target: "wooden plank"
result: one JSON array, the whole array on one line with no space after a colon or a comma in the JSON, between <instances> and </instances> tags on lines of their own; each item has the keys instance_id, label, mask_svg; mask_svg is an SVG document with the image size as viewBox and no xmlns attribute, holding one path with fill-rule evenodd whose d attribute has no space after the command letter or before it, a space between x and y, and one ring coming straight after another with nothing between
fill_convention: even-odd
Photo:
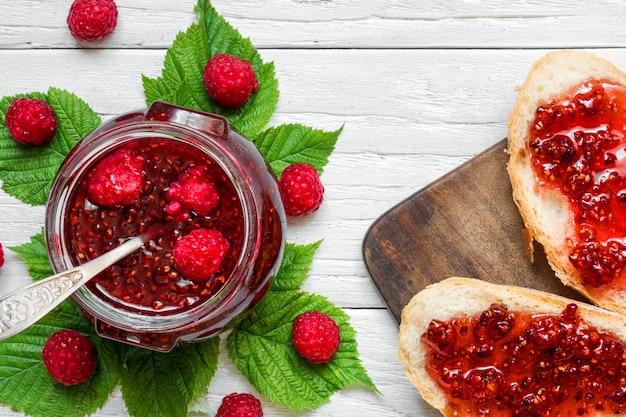
<instances>
[{"instance_id":1,"label":"wooden plank","mask_svg":"<svg viewBox=\"0 0 626 417\"><path fill-rule=\"evenodd\" d=\"M215 0L211 4L236 28L259 48L297 48L301 49L354 48L370 49L375 48L405 49L414 48L509 48L626 47L626 34L623 30L623 4L609 0L599 0L590 8L587 2L562 0L543 2L506 0L484 4L461 0L451 0L438 2L391 0L357 1L307 1L275 0L266 2ZM118 0L119 22L114 34L104 42L89 47L98 48L149 49L169 47L178 32L186 29L196 18L193 10L197 0L166 1L132 0ZM65 0L36 1L32 0L0 1L0 48L14 49L29 48L81 48L70 35L65 21L70 4Z\"/></svg>"}]
</instances>

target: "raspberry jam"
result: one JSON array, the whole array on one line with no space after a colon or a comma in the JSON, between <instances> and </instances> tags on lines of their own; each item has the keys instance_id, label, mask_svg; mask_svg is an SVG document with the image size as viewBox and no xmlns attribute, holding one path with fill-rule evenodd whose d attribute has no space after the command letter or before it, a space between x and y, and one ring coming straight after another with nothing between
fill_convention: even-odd
<instances>
[{"instance_id":1,"label":"raspberry jam","mask_svg":"<svg viewBox=\"0 0 626 417\"><path fill-rule=\"evenodd\" d=\"M605 414L620 414L626 411L626 355L622 343L610 334L587 324L577 315L577 304L570 304L559 314L534 314L510 311L503 304L494 304L478 316L457 318L447 321L432 320L422 338L427 350L426 370L445 393L449 401L461 416L501 416L505 417L587 415L601 412Z\"/></svg>"},{"instance_id":2,"label":"raspberry jam","mask_svg":"<svg viewBox=\"0 0 626 417\"><path fill-rule=\"evenodd\" d=\"M116 247L133 236L148 234L149 238L142 248L101 273L72 295L88 316L94 320L98 333L105 337L160 351L169 351L179 341L197 340L215 335L229 322L254 305L264 294L278 270L284 249L286 220L275 178L254 144L230 128L225 118L182 108L156 101L149 109L120 116L104 124L77 145L66 158L54 182L46 211L46 240L54 271L59 272L88 261ZM202 230L201 236L220 236L220 262L206 263L206 252L193 253L195 246L188 238ZM181 273L177 260L186 266L185 271L200 272L192 277ZM194 260L193 255L202 256L202 262Z\"/></svg>"},{"instance_id":3,"label":"raspberry jam","mask_svg":"<svg viewBox=\"0 0 626 417\"><path fill-rule=\"evenodd\" d=\"M68 228L70 256L73 264L79 264L101 255L127 239L147 232L151 225L157 225L156 236L147 243L144 250L131 254L90 281L87 286L92 293L119 308L153 314L160 312L170 314L190 308L208 300L219 291L234 268L243 244L244 215L240 200L232 182L215 161L198 149L160 138L146 137L112 150L102 157L131 148L134 154L147 162L144 167L146 178L142 185L143 191L139 198L133 203L114 208L94 205L90 200L87 190L93 170L89 169L68 200ZM199 228L205 228L220 231L230 244L230 252L217 272L205 282L194 282L179 272L172 256L173 245L180 238ZM219 206L205 216L186 215L172 216L165 209L168 202L164 194L190 166L208 166L209 176L216 187L220 196Z\"/></svg>"},{"instance_id":4,"label":"raspberry jam","mask_svg":"<svg viewBox=\"0 0 626 417\"><path fill-rule=\"evenodd\" d=\"M585 286L592 289L610 284L623 289L626 285L622 276L626 259L626 142L626 89L605 80L588 80L569 93L537 108L528 141L533 167L539 183L559 191L567 202L572 214L573 232L568 243L570 261L580 272Z\"/></svg>"}]
</instances>

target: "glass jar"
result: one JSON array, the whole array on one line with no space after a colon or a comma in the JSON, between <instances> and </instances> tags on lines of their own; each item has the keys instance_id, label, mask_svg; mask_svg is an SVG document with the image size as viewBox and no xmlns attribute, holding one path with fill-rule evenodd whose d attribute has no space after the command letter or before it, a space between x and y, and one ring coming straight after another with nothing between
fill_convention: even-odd
<instances>
[{"instance_id":1,"label":"glass jar","mask_svg":"<svg viewBox=\"0 0 626 417\"><path fill-rule=\"evenodd\" d=\"M224 117L188 109L163 102L155 102L146 110L127 113L105 123L77 144L66 157L54 181L46 208L45 235L49 255L55 274L94 258L135 235L149 232L151 236L142 249L128 256L90 281L72 295L103 337L159 351L170 351L178 342L204 339L218 334L229 323L257 303L269 287L280 266L285 243L286 220L275 177L255 145L230 126ZM104 159L121 149L130 149L144 160L145 183L141 189L141 196L131 204L102 207L89 201L87 186L96 166ZM171 251L178 239L197 227L219 229L231 245L223 267L204 283L188 279L178 272ZM207 176L221 193L219 207L207 214L188 209L173 213L167 205L171 203L167 190L192 166L206 166Z\"/></svg>"}]
</instances>

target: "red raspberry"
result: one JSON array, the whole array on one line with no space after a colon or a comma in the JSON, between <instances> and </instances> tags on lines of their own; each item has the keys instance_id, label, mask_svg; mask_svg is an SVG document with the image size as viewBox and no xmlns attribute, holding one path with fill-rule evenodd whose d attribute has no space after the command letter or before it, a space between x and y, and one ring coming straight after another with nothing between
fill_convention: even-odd
<instances>
[{"instance_id":1,"label":"red raspberry","mask_svg":"<svg viewBox=\"0 0 626 417\"><path fill-rule=\"evenodd\" d=\"M209 95L215 102L224 107L231 108L236 108L242 105L248 100L252 93L258 91L258 82L254 70L249 62L238 57L227 54L218 54L211 58L207 63L205 67L203 78L204 85Z\"/></svg>"},{"instance_id":2,"label":"red raspberry","mask_svg":"<svg viewBox=\"0 0 626 417\"><path fill-rule=\"evenodd\" d=\"M251 394L243 393L233 393L224 397L215 417L262 417L263 413L262 406L259 400Z\"/></svg>"},{"instance_id":3,"label":"red raspberry","mask_svg":"<svg viewBox=\"0 0 626 417\"><path fill-rule=\"evenodd\" d=\"M7 110L5 121L6 126L13 138L19 143L40 146L52 140L57 130L57 121L52 108L46 101L38 99L24 97L13 100Z\"/></svg>"},{"instance_id":4,"label":"red raspberry","mask_svg":"<svg viewBox=\"0 0 626 417\"><path fill-rule=\"evenodd\" d=\"M91 377L95 370L96 366L96 349L90 339L83 335L73 330L62 330L53 334L46 342L42 351L43 362L47 370L55 381L68 386L80 384L85 382Z\"/></svg>"},{"instance_id":5,"label":"red raspberry","mask_svg":"<svg viewBox=\"0 0 626 417\"><path fill-rule=\"evenodd\" d=\"M305 359L313 364L329 363L335 354L339 347L340 341L340 329L332 318L325 314L318 311L313 311L300 314L295 319L292 326L292 342L297 352Z\"/></svg>"},{"instance_id":6,"label":"red raspberry","mask_svg":"<svg viewBox=\"0 0 626 417\"><path fill-rule=\"evenodd\" d=\"M145 177L144 169L145 159L141 156L129 149L121 149L101 160L93 171L88 183L88 192L90 201L95 204L109 207L113 207L131 204L140 197L144 183Z\"/></svg>"},{"instance_id":7,"label":"red raspberry","mask_svg":"<svg viewBox=\"0 0 626 417\"><path fill-rule=\"evenodd\" d=\"M219 269L229 249L230 244L219 231L211 229L196 229L179 239L176 243L172 253L178 270L188 279L195 281L206 281Z\"/></svg>"},{"instance_id":8,"label":"red raspberry","mask_svg":"<svg viewBox=\"0 0 626 417\"><path fill-rule=\"evenodd\" d=\"M192 166L178 176L178 181L171 184L165 195L167 199L171 201L166 207L166 212L172 215L179 213L183 208L194 210L199 216L207 216L219 203L219 196L216 185L207 178L207 169L202 166Z\"/></svg>"},{"instance_id":9,"label":"red raspberry","mask_svg":"<svg viewBox=\"0 0 626 417\"><path fill-rule=\"evenodd\" d=\"M110 35L116 27L118 14L117 7L113 0L75 0L70 8L67 20L68 27L72 35L77 39L82 41L91 42L100 40Z\"/></svg>"},{"instance_id":10,"label":"red raspberry","mask_svg":"<svg viewBox=\"0 0 626 417\"><path fill-rule=\"evenodd\" d=\"M2 244L0 242L0 266L1 268L4 264L4 252Z\"/></svg>"},{"instance_id":11,"label":"red raspberry","mask_svg":"<svg viewBox=\"0 0 626 417\"><path fill-rule=\"evenodd\" d=\"M318 172L310 165L303 163L296 163L289 166L284 170L278 183L279 189L286 214L293 217L306 215L317 210L321 204L323 199L324 188L320 180Z\"/></svg>"}]
</instances>

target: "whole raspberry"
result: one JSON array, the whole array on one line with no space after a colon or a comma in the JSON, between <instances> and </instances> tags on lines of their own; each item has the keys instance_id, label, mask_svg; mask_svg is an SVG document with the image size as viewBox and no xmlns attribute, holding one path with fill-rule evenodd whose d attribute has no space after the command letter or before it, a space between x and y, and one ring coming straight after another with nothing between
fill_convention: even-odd
<instances>
[{"instance_id":1,"label":"whole raspberry","mask_svg":"<svg viewBox=\"0 0 626 417\"><path fill-rule=\"evenodd\" d=\"M140 197L144 183L145 177L144 167L145 159L141 156L129 149L121 149L108 156L98 163L89 179L87 189L90 201L94 204L110 207L116 207L131 204Z\"/></svg>"},{"instance_id":2,"label":"whole raspberry","mask_svg":"<svg viewBox=\"0 0 626 417\"><path fill-rule=\"evenodd\" d=\"M201 216L207 216L219 203L219 195L215 184L207 178L207 170L205 167L196 165L189 168L179 175L177 182L172 183L166 192L165 196L171 202L166 207L166 212L173 215L178 213L184 208L192 210Z\"/></svg>"},{"instance_id":3,"label":"whole raspberry","mask_svg":"<svg viewBox=\"0 0 626 417\"><path fill-rule=\"evenodd\" d=\"M324 188L320 180L318 172L310 165L303 163L296 163L289 166L284 170L278 183L279 189L286 214L293 217L304 216L317 210L321 204L323 199Z\"/></svg>"},{"instance_id":4,"label":"whole raspberry","mask_svg":"<svg viewBox=\"0 0 626 417\"><path fill-rule=\"evenodd\" d=\"M55 381L68 386L80 384L85 382L91 377L95 370L96 366L96 349L90 339L74 330L62 330L53 334L46 342L42 351L42 356L45 367Z\"/></svg>"},{"instance_id":5,"label":"whole raspberry","mask_svg":"<svg viewBox=\"0 0 626 417\"><path fill-rule=\"evenodd\" d=\"M233 393L224 397L215 417L262 417L263 413L262 406L259 400L251 394L243 393Z\"/></svg>"},{"instance_id":6,"label":"whole raspberry","mask_svg":"<svg viewBox=\"0 0 626 417\"><path fill-rule=\"evenodd\" d=\"M192 231L178 240L175 245L172 253L177 268L182 275L188 279L195 281L206 281L219 269L230 247L229 243L223 235L217 230L200 228Z\"/></svg>"},{"instance_id":7,"label":"whole raspberry","mask_svg":"<svg viewBox=\"0 0 626 417\"><path fill-rule=\"evenodd\" d=\"M19 143L40 146L52 140L57 130L57 121L52 108L46 101L40 99L28 98L24 97L13 100L9 106L6 113L5 122L7 128L12 137Z\"/></svg>"},{"instance_id":8,"label":"whole raspberry","mask_svg":"<svg viewBox=\"0 0 626 417\"><path fill-rule=\"evenodd\" d=\"M71 6L68 14L67 21L68 27L71 33L76 39L87 42L92 42L100 40L110 35L116 27L118 14L117 7L114 0L75 0Z\"/></svg>"},{"instance_id":9,"label":"whole raspberry","mask_svg":"<svg viewBox=\"0 0 626 417\"><path fill-rule=\"evenodd\" d=\"M322 312L316 311L299 314L294 321L292 327L292 341L296 350L303 358L312 363L317 364L327 363L331 361L339 347L340 341L340 329L332 318Z\"/></svg>"},{"instance_id":10,"label":"whole raspberry","mask_svg":"<svg viewBox=\"0 0 626 417\"><path fill-rule=\"evenodd\" d=\"M1 268L4 264L4 252L2 244L0 242L0 266Z\"/></svg>"},{"instance_id":11,"label":"whole raspberry","mask_svg":"<svg viewBox=\"0 0 626 417\"><path fill-rule=\"evenodd\" d=\"M238 57L227 54L219 54L212 57L206 64L203 76L204 85L209 95L215 102L224 107L231 108L236 108L242 105L248 100L252 93L258 91L258 82L254 70L249 62Z\"/></svg>"}]
</instances>

